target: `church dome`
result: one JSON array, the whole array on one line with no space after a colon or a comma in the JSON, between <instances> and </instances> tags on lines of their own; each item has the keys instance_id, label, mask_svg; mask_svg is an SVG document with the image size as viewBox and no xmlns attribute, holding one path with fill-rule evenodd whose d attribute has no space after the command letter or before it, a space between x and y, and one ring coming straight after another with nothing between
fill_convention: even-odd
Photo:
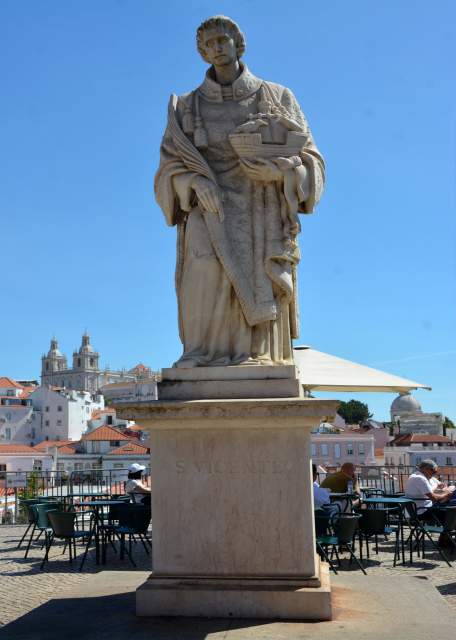
<instances>
[{"instance_id":1,"label":"church dome","mask_svg":"<svg viewBox=\"0 0 456 640\"><path fill-rule=\"evenodd\" d=\"M393 402L391 406L391 411L393 415L396 412L408 412L412 413L421 412L421 407L418 401L408 392L404 394L400 394Z\"/></svg>"},{"instance_id":2,"label":"church dome","mask_svg":"<svg viewBox=\"0 0 456 640\"><path fill-rule=\"evenodd\" d=\"M94 351L90 344L90 338L86 331L82 338L82 345L79 350L79 355L93 355Z\"/></svg>"},{"instance_id":3,"label":"church dome","mask_svg":"<svg viewBox=\"0 0 456 640\"><path fill-rule=\"evenodd\" d=\"M51 348L47 356L49 358L61 358L61 354L59 350L58 349L58 342L54 337L51 341Z\"/></svg>"}]
</instances>

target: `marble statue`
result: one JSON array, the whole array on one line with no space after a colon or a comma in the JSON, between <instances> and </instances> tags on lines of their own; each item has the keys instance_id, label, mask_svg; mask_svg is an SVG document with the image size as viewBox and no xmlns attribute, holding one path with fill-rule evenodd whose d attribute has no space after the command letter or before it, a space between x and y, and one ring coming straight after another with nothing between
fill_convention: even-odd
<instances>
[{"instance_id":1,"label":"marble statue","mask_svg":"<svg viewBox=\"0 0 456 640\"><path fill-rule=\"evenodd\" d=\"M299 215L312 213L321 196L324 185L324 162L315 145L305 118L292 92L283 86L256 78L240 60L245 50L245 38L238 25L225 16L215 16L203 22L197 31L197 48L204 61L211 65L202 84L196 89L177 98L173 93L168 108L168 121L160 152L160 166L155 179L156 199L169 226L177 225L177 260L175 280L179 312L179 331L185 350L174 366L179 368L238 365L280 365L293 363L292 340L299 337L299 323L296 270L300 259L297 237L301 229Z\"/></svg>"}]
</instances>

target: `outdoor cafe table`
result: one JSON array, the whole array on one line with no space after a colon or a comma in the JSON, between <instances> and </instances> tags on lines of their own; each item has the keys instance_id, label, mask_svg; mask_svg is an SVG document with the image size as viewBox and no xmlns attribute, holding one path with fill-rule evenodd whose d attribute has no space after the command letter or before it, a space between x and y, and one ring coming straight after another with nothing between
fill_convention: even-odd
<instances>
[{"instance_id":1,"label":"outdoor cafe table","mask_svg":"<svg viewBox=\"0 0 456 640\"><path fill-rule=\"evenodd\" d=\"M87 497L85 498L92 497L101 497L110 498L112 494L106 493L69 493L65 496L63 496L64 502L66 498L70 498L71 499L75 497Z\"/></svg>"},{"instance_id":2,"label":"outdoor cafe table","mask_svg":"<svg viewBox=\"0 0 456 640\"><path fill-rule=\"evenodd\" d=\"M100 511L107 507L110 507L114 505L124 505L126 502L119 500L94 500L92 501L86 501L78 504L78 506L87 507L94 512L95 518L96 540L96 555L97 565L99 562L99 543L100 535L101 533L102 553L102 564L106 564L106 548L107 544L106 539L106 535L103 528L103 519L100 515Z\"/></svg>"},{"instance_id":3,"label":"outdoor cafe table","mask_svg":"<svg viewBox=\"0 0 456 640\"><path fill-rule=\"evenodd\" d=\"M355 500L360 499L360 495L356 493L344 493L332 492L330 493L329 494L329 498L340 499L345 499L349 501L350 503L350 507L352 506L352 502Z\"/></svg>"},{"instance_id":4,"label":"outdoor cafe table","mask_svg":"<svg viewBox=\"0 0 456 640\"><path fill-rule=\"evenodd\" d=\"M399 523L401 534L401 541L403 564L405 566L405 557L403 533L403 520L405 519L408 525L411 526L406 510L404 507L407 503L412 503L413 500L405 498L404 496L392 497L377 496L375 497L361 499L363 503L368 505L368 507L372 509L371 505L380 504L384 504L387 509L389 505L394 506L398 506L400 510L400 523ZM410 544L410 562L412 562L412 541Z\"/></svg>"}]
</instances>

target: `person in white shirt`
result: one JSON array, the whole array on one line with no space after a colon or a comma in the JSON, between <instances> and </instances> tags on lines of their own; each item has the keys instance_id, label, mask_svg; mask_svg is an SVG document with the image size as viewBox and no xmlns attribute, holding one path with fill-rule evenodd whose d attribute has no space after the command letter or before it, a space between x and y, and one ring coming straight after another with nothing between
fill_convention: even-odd
<instances>
[{"instance_id":1,"label":"person in white shirt","mask_svg":"<svg viewBox=\"0 0 456 640\"><path fill-rule=\"evenodd\" d=\"M312 464L313 476L313 485L314 503L314 507L317 508L330 503L329 493L324 489L320 488L317 482L317 468L315 464Z\"/></svg>"},{"instance_id":2,"label":"person in white shirt","mask_svg":"<svg viewBox=\"0 0 456 640\"><path fill-rule=\"evenodd\" d=\"M421 519L432 519L431 507L436 503L446 502L453 493L448 489L442 489L437 495L434 477L438 468L437 464L431 460L423 460L419 466L419 469L412 474L408 479L405 488L405 497L414 500L417 506L417 512Z\"/></svg>"},{"instance_id":3,"label":"person in white shirt","mask_svg":"<svg viewBox=\"0 0 456 640\"><path fill-rule=\"evenodd\" d=\"M145 469L145 467L135 463L129 466L128 480L125 486L125 490L132 498L133 502L151 506L151 489L142 484L141 479L142 473Z\"/></svg>"}]
</instances>

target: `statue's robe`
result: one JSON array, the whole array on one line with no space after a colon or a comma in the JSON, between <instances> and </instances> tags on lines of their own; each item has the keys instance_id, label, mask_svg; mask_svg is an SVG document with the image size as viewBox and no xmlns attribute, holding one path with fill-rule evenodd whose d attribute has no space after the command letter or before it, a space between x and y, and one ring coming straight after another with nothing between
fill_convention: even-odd
<instances>
[{"instance_id":1,"label":"statue's robe","mask_svg":"<svg viewBox=\"0 0 456 640\"><path fill-rule=\"evenodd\" d=\"M223 201L224 221L217 213L201 211L191 184L198 172L191 171L177 148L169 123L163 139L160 154L160 166L155 179L156 199L164 214L168 225L177 227L176 289L179 309L179 333L184 346L184 353L175 366L183 367L247 364L291 364L293 360L291 340L299 337L299 323L296 268L301 256L294 236L286 238L284 232L284 211L294 197L296 213L312 213L321 196L324 185L324 163L315 146L302 111L290 90L274 83L265 83L276 104L283 105L308 136L299 157L307 170L297 167L287 181L288 195L284 192L286 182L261 182L251 180L239 164L239 159L228 138L235 128L245 123L249 115L258 113L262 81L251 74L241 62L242 74L230 88L221 87L213 78L213 68L209 69L203 83L197 90L201 118L208 135L208 149L201 152L215 177ZM177 121L181 124L188 105L194 100L194 92L179 97L177 104Z\"/></svg>"}]
</instances>

